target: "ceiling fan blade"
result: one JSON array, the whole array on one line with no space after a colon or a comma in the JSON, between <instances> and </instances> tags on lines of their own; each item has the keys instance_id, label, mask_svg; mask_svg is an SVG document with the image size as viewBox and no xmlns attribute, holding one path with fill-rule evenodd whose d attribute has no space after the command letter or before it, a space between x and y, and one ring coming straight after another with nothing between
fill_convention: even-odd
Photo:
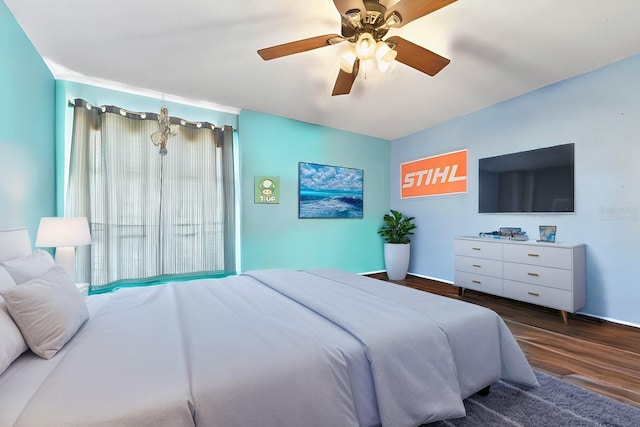
<instances>
[{"instance_id":1,"label":"ceiling fan blade","mask_svg":"<svg viewBox=\"0 0 640 427\"><path fill-rule=\"evenodd\" d=\"M366 8L362 0L334 0L334 3L338 11L343 15L345 15L347 11L354 10L360 10L362 16L366 15Z\"/></svg>"},{"instance_id":2,"label":"ceiling fan blade","mask_svg":"<svg viewBox=\"0 0 640 427\"><path fill-rule=\"evenodd\" d=\"M406 40L398 36L393 36L384 41L388 43L393 43L397 52L396 60L427 74L433 76L443 69L446 65L450 64L450 60L420 46Z\"/></svg>"},{"instance_id":3,"label":"ceiling fan blade","mask_svg":"<svg viewBox=\"0 0 640 427\"><path fill-rule=\"evenodd\" d=\"M410 22L431 13L456 1L457 0L401 0L388 8L385 17L385 19L391 16L394 12L400 15L401 19L400 23L392 25L394 27L401 27Z\"/></svg>"},{"instance_id":4,"label":"ceiling fan blade","mask_svg":"<svg viewBox=\"0 0 640 427\"><path fill-rule=\"evenodd\" d=\"M359 59L356 59L353 66L353 70L350 74L340 69L338 76L333 89L332 96L349 94L359 70Z\"/></svg>"},{"instance_id":5,"label":"ceiling fan blade","mask_svg":"<svg viewBox=\"0 0 640 427\"><path fill-rule=\"evenodd\" d=\"M287 43L258 50L257 52L265 61L293 54L299 53L334 44L344 41L343 37L336 34L327 34Z\"/></svg>"}]
</instances>

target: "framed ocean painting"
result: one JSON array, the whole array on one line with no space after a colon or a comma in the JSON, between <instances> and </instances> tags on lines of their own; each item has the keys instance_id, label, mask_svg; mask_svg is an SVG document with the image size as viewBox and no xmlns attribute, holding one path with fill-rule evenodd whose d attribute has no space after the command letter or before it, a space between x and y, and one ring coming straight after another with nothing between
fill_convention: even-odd
<instances>
[{"instance_id":1,"label":"framed ocean painting","mask_svg":"<svg viewBox=\"0 0 640 427\"><path fill-rule=\"evenodd\" d=\"M363 218L363 170L352 168L319 164L306 162L299 162L298 180L299 184L299 218Z\"/></svg>"},{"instance_id":2,"label":"framed ocean painting","mask_svg":"<svg viewBox=\"0 0 640 427\"><path fill-rule=\"evenodd\" d=\"M540 238L539 242L549 242L553 243L555 242L557 226L544 225L540 225L542 226L539 226Z\"/></svg>"}]
</instances>

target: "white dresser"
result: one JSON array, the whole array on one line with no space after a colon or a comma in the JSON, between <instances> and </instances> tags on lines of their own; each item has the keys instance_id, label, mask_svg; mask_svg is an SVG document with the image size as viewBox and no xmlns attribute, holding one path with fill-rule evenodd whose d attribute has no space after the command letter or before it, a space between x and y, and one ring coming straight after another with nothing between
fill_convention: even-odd
<instances>
[{"instance_id":1,"label":"white dresser","mask_svg":"<svg viewBox=\"0 0 640 427\"><path fill-rule=\"evenodd\" d=\"M454 279L455 285L463 289L467 288L512 299L561 310L563 321L567 323L567 312L574 313L586 304L585 279L585 244L562 244L527 241L494 240L474 237L455 237L454 242Z\"/></svg>"}]
</instances>

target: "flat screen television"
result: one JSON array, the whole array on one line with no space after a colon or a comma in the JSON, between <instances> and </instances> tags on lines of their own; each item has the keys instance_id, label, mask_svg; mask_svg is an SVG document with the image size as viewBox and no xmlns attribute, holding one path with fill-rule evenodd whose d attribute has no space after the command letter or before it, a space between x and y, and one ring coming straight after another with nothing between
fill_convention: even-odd
<instances>
[{"instance_id":1,"label":"flat screen television","mask_svg":"<svg viewBox=\"0 0 640 427\"><path fill-rule=\"evenodd\" d=\"M574 143L555 146L479 159L479 213L532 213L575 212L574 203Z\"/></svg>"}]
</instances>

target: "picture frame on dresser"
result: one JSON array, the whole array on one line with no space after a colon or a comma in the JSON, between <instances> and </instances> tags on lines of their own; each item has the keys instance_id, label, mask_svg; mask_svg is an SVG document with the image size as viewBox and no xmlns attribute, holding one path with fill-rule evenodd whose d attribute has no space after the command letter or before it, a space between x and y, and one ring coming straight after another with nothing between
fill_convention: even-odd
<instances>
[{"instance_id":1,"label":"picture frame on dresser","mask_svg":"<svg viewBox=\"0 0 640 427\"><path fill-rule=\"evenodd\" d=\"M540 242L555 243L556 236L557 226L551 225L540 225L539 228L540 239L538 241Z\"/></svg>"}]
</instances>

